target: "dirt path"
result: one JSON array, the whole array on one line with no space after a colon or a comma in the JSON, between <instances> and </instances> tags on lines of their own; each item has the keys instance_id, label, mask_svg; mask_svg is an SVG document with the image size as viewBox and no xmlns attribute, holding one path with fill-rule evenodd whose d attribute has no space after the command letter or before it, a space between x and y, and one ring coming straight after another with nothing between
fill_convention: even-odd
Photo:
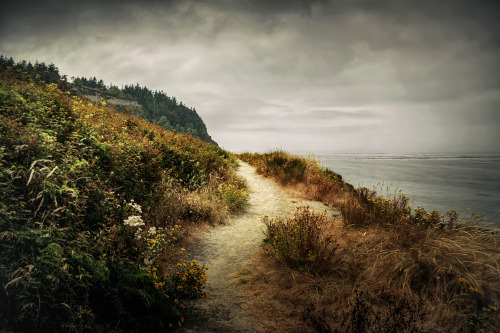
<instances>
[{"instance_id":1,"label":"dirt path","mask_svg":"<svg viewBox=\"0 0 500 333\"><path fill-rule=\"evenodd\" d=\"M247 180L248 189L250 193L249 205L245 213L224 226L210 231L190 250L192 257L208 267L207 276L208 280L207 287L208 298L194 301L188 305L190 311L186 316L186 323L176 332L256 332L257 328L245 315L241 307L244 301L233 284L229 275L238 269L242 263L249 261L250 256L259 246L263 238L263 225L260 219L260 215L283 216L291 214L298 205L308 204L315 210L327 210L326 206L316 202L307 202L291 198L280 188L272 182L256 174L254 168L241 161L237 173Z\"/></svg>"}]
</instances>

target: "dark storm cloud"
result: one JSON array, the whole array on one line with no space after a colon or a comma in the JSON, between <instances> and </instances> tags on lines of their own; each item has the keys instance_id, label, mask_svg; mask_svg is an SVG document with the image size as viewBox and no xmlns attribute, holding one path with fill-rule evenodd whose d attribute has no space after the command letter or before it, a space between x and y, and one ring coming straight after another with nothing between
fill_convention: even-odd
<instances>
[{"instance_id":1,"label":"dark storm cloud","mask_svg":"<svg viewBox=\"0 0 500 333\"><path fill-rule=\"evenodd\" d=\"M500 76L500 3L496 1L447 0L443 1L373 0L287 0L271 0L73 1L21 1L0 1L0 53L20 59L54 62L64 74L94 76L119 85L138 82L152 89L163 90L197 109L204 119L213 137L222 145L235 150L251 141L255 150L264 150L275 143L285 148L307 150L307 146L351 149L398 150L495 149L499 138ZM458 143L448 138L457 137L457 133L464 133Z\"/></svg>"}]
</instances>

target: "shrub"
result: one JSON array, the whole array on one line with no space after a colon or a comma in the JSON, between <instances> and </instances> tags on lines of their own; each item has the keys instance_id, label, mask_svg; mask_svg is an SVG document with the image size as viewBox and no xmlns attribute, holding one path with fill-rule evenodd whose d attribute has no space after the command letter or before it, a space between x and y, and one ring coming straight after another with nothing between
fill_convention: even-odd
<instances>
[{"instance_id":1,"label":"shrub","mask_svg":"<svg viewBox=\"0 0 500 333\"><path fill-rule=\"evenodd\" d=\"M378 196L375 191L364 188L359 188L352 192L351 196L344 200L340 206L341 212L346 226L353 226L360 227L372 224L377 224L392 225L409 222L411 218L411 208L409 205L409 198L403 193L399 193L390 198L386 198L383 196Z\"/></svg>"},{"instance_id":2,"label":"shrub","mask_svg":"<svg viewBox=\"0 0 500 333\"><path fill-rule=\"evenodd\" d=\"M327 269L337 249L338 245L334 237L324 230L329 227L329 223L324 215L310 211L309 207L302 207L297 209L292 219L271 218L265 215L262 219L266 226L264 244L268 245L273 255L279 260L285 263L290 267L294 269L301 270L305 269L316 273Z\"/></svg>"},{"instance_id":3,"label":"shrub","mask_svg":"<svg viewBox=\"0 0 500 333\"><path fill-rule=\"evenodd\" d=\"M217 192L221 198L226 204L231 212L235 213L243 210L249 199L249 193L245 189L241 188L234 184L221 184L218 188Z\"/></svg>"}]
</instances>

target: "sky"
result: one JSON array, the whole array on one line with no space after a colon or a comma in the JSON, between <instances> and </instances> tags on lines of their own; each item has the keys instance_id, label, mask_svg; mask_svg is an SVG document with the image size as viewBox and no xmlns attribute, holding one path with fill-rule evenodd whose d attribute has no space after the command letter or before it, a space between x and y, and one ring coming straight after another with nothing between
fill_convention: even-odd
<instances>
[{"instance_id":1,"label":"sky","mask_svg":"<svg viewBox=\"0 0 500 333\"><path fill-rule=\"evenodd\" d=\"M500 152L500 2L481 0L408 1L404 0L209 0L78 1L66 0L11 1L0 0L0 54L20 60L54 63L62 74L97 78L119 86L138 83L152 90L161 90L197 110L207 126L209 134L221 147L235 152L283 149L293 152L398 153Z\"/></svg>"}]
</instances>

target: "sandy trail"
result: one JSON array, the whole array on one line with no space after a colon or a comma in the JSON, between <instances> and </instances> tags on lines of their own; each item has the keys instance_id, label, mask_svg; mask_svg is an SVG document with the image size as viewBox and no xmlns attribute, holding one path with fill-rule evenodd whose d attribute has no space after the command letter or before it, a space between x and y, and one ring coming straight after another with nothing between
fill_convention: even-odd
<instances>
[{"instance_id":1,"label":"sandy trail","mask_svg":"<svg viewBox=\"0 0 500 333\"><path fill-rule=\"evenodd\" d=\"M191 256L197 259L199 263L209 267L207 274L208 281L206 288L209 298L192 301L188 306L189 311L186 315L186 322L176 332L256 332L257 328L245 314L241 307L245 300L239 294L235 285L230 282L232 273L241 267L241 264L250 260L250 256L259 246L263 238L262 230L264 226L259 217L266 214L272 217L291 215L297 206L307 204L314 210L334 212L319 202L312 202L295 199L288 196L284 191L271 181L256 174L254 168L241 161L237 172L240 176L246 179L250 196L248 208L245 213L231 221L227 225L211 230L190 249Z\"/></svg>"}]
</instances>

